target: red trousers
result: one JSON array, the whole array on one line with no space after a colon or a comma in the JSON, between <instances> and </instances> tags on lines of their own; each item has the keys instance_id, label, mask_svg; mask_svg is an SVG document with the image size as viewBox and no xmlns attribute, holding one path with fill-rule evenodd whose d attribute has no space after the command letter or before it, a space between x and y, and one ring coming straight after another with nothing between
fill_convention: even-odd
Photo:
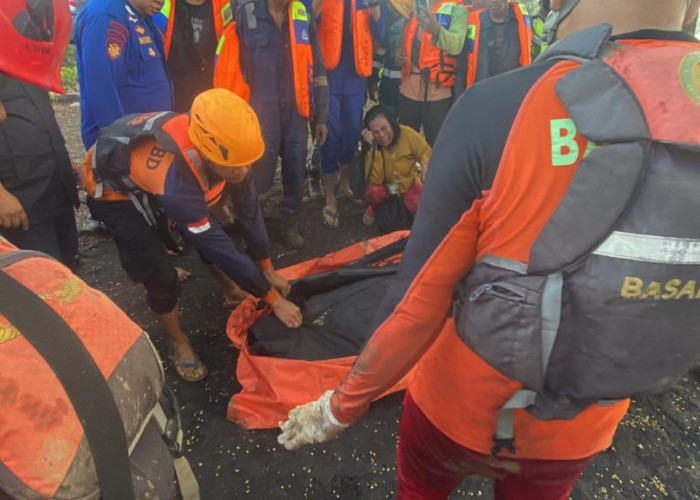
<instances>
[{"instance_id":1,"label":"red trousers","mask_svg":"<svg viewBox=\"0 0 700 500\"><path fill-rule=\"evenodd\" d=\"M386 186L382 184L368 184L365 194L365 199L369 206L367 211L373 215L375 210L380 204L391 196ZM416 180L409 189L403 196L403 200L406 207L411 214L415 215L419 204L422 193L423 185L421 181Z\"/></svg>"},{"instance_id":2,"label":"red trousers","mask_svg":"<svg viewBox=\"0 0 700 500\"><path fill-rule=\"evenodd\" d=\"M575 484L597 455L585 459L563 461L502 458L481 454L465 448L448 438L428 420L407 392L400 427L397 453L398 495L399 500L428 499L445 499L468 475L481 475L495 480L495 499L500 500L566 500Z\"/></svg>"}]
</instances>

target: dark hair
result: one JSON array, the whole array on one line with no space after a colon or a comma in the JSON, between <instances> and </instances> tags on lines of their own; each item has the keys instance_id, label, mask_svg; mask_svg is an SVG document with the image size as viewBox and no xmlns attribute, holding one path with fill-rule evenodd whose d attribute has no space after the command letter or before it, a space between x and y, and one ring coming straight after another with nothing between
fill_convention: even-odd
<instances>
[{"instance_id":1,"label":"dark hair","mask_svg":"<svg viewBox=\"0 0 700 500\"><path fill-rule=\"evenodd\" d=\"M369 109L365 115L364 120L364 127L369 129L369 123L382 116L386 118L392 128L393 134L391 145L396 144L400 136L400 129L396 115L392 110L385 106L378 104Z\"/></svg>"}]
</instances>

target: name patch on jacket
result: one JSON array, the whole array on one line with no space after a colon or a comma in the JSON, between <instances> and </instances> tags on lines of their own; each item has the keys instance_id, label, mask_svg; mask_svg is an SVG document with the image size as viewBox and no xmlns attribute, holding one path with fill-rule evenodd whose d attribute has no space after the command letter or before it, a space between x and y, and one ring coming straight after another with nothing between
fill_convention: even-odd
<instances>
[{"instance_id":1,"label":"name patch on jacket","mask_svg":"<svg viewBox=\"0 0 700 500\"><path fill-rule=\"evenodd\" d=\"M676 300L680 299L693 300L700 300L700 288L697 280L692 280L672 279L665 282L657 281L649 281L645 282L642 278L631 276L626 276L622 285L620 294L623 299L635 299L642 300L646 299L661 300Z\"/></svg>"},{"instance_id":2,"label":"name patch on jacket","mask_svg":"<svg viewBox=\"0 0 700 500\"><path fill-rule=\"evenodd\" d=\"M299 2L295 2L292 7L292 18L294 30L295 40L297 44L310 45L309 22L308 14L303 4L299 5Z\"/></svg>"}]
</instances>

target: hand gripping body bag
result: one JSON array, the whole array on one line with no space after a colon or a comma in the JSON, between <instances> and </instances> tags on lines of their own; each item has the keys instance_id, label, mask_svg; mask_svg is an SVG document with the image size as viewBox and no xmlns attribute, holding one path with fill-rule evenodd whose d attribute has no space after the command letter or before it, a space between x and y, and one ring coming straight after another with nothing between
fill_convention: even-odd
<instances>
[{"instance_id":1,"label":"hand gripping body bag","mask_svg":"<svg viewBox=\"0 0 700 500\"><path fill-rule=\"evenodd\" d=\"M379 305L395 274L408 233L401 231L356 244L319 258L300 263L280 271L282 275L291 280L292 288L289 298L301 308L304 317L302 327L293 330L287 328L266 308L258 308L257 299L247 299L233 311L228 322L227 333L240 352L237 363L236 376L243 389L233 396L229 404L227 418L248 429L274 428L296 406L318 398L325 392L334 388L347 374L372 332L370 326ZM407 377L403 379L387 393L405 389Z\"/></svg>"}]
</instances>

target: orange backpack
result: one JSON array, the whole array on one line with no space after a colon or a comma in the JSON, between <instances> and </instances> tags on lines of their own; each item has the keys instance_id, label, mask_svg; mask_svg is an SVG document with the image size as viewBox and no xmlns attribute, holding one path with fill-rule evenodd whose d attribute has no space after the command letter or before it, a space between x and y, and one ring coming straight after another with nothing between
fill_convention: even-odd
<instances>
[{"instance_id":1,"label":"orange backpack","mask_svg":"<svg viewBox=\"0 0 700 500\"><path fill-rule=\"evenodd\" d=\"M20 251L0 239L0 381L0 497L23 498L97 498L124 500L147 497L174 498L176 475L184 498L198 499L198 487L184 458L173 458L173 453L180 454L182 433L166 415L159 402L164 394L164 378L158 356L147 335L104 295L88 286L63 265L38 252ZM168 406L178 411L173 397ZM132 476L131 469L143 472Z\"/></svg>"}]
</instances>

